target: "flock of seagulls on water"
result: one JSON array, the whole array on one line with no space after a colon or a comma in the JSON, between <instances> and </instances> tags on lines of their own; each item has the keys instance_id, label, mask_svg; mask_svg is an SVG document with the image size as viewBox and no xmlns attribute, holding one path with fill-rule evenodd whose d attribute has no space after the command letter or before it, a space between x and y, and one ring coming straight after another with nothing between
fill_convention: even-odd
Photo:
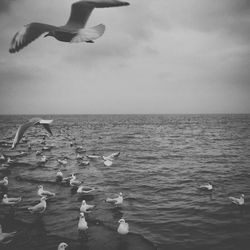
<instances>
[{"instance_id":1,"label":"flock of seagulls on water","mask_svg":"<svg viewBox=\"0 0 250 250\"><path fill-rule=\"evenodd\" d=\"M39 125L43 125L49 134L52 135L50 125L54 120L46 120L39 118L32 118L32 119L18 127L11 149L15 149L21 140L25 142L29 141L24 137L25 132L32 126ZM96 189L92 187L84 186L81 181L77 179L76 174L72 172L70 176L64 177L62 172L60 168L59 168L56 174L55 178L57 182L68 185L75 189L77 194L88 194L96 190ZM50 191L45 189L43 185L38 185L37 194L40 198L40 202L32 206L26 208L32 214L43 214L46 210L47 206L47 202L51 197L55 197L56 193ZM83 199L79 211L80 213L77 228L79 232L85 232L88 228L88 223L86 220L85 215L91 212L96 206L89 204ZM9 181L7 175L0 180L0 190L6 192L3 196L2 200L0 204L9 206L13 207L22 201L22 197L8 197L7 193ZM102 159L105 166L111 166L113 162L120 154L120 152L115 152L107 156L87 155L88 161L88 165L90 160ZM121 191L116 197L109 197L105 199L105 202L110 203L117 207L121 206L123 203L123 195ZM119 225L116 231L121 235L125 235L129 233L129 227L128 223L126 223L124 218L122 218L118 221ZM6 244L10 242L13 238L17 232L6 233L0 232L0 244ZM0 155L1 162L5 161L7 162L6 167L9 164L16 162L5 155ZM68 165L67 158L62 159L58 159L57 161L59 165L64 166ZM69 245L63 242L59 244L58 249L64 249ZM44 154L38 163L44 163L48 160L45 155ZM75 157L79 160L84 161L84 157L79 153L77 153ZM83 147L81 146L76 147L76 152L82 151ZM41 144L46 145L45 138L44 136ZM36 155L40 155L40 152L36 151ZM24 155L22 151L20 155ZM29 143L28 148L31 147Z\"/></svg>"}]
</instances>

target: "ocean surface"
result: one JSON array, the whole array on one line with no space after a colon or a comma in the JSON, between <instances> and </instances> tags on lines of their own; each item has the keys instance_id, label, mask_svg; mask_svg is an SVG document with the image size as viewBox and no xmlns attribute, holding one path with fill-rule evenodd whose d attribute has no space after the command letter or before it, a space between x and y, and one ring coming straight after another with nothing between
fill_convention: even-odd
<instances>
[{"instance_id":1,"label":"ocean surface","mask_svg":"<svg viewBox=\"0 0 250 250\"><path fill-rule=\"evenodd\" d=\"M0 170L0 179L7 175L9 179L8 190L1 190L1 197L5 192L10 197L22 197L22 201L14 208L0 204L0 222L4 232L18 231L12 243L0 246L4 250L55 250L60 242L66 242L70 246L66 249L83 250L200 250L206 249L221 250L250 250L250 115L46 115L41 118L55 120L50 126L54 136L49 136L42 126L31 127L25 134L26 142L20 142L14 151L9 149L19 125L36 116L0 116L0 153L10 156L15 162ZM74 172L84 185L97 188L93 194L80 195L69 186L56 182L56 172L60 168L66 177ZM83 147L82 155L107 155L119 151L120 155L110 167L104 166L102 159L90 160L89 166L80 166L76 158L76 149L79 145ZM45 189L56 193L55 197L47 200L47 209L43 215L32 215L27 208L38 203L41 198L36 194L40 183ZM79 234L77 230L80 204L83 199L96 206L91 213L85 214L89 228L85 234ZM43 135L46 135L46 145L53 146L51 150L43 152L49 160L44 164L39 164L40 156L36 156L35 152L42 149ZM125 218L130 227L130 234L121 237L117 232L119 218ZM120 208L104 201L108 197L114 196L120 192L124 194L124 202ZM233 205L228 198L230 196L239 197L241 193L245 195L245 205L239 206ZM211 181L214 188L212 192L202 190L197 187ZM68 158L66 166L60 166L56 159ZM19 154L26 151L24 156ZM31 143L31 149L27 148Z\"/></svg>"}]
</instances>

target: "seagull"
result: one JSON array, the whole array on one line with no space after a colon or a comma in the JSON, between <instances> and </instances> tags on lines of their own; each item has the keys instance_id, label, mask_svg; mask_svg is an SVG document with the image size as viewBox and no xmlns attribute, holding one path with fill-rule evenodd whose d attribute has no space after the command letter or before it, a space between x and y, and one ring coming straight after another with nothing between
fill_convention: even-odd
<instances>
[{"instance_id":1,"label":"seagull","mask_svg":"<svg viewBox=\"0 0 250 250\"><path fill-rule=\"evenodd\" d=\"M79 166L88 166L90 163L90 161L86 160L82 160L79 164Z\"/></svg>"},{"instance_id":2,"label":"seagull","mask_svg":"<svg viewBox=\"0 0 250 250\"><path fill-rule=\"evenodd\" d=\"M124 235L128 234L129 230L129 224L125 222L125 220L123 219L121 219L117 222L119 222L119 225L117 231L119 234Z\"/></svg>"},{"instance_id":3,"label":"seagull","mask_svg":"<svg viewBox=\"0 0 250 250\"><path fill-rule=\"evenodd\" d=\"M212 184L210 182L207 184L202 185L198 188L205 190L211 191L213 188Z\"/></svg>"},{"instance_id":4,"label":"seagull","mask_svg":"<svg viewBox=\"0 0 250 250\"><path fill-rule=\"evenodd\" d=\"M8 177L4 177L1 181L0 179L0 186L7 186L8 184Z\"/></svg>"},{"instance_id":5,"label":"seagull","mask_svg":"<svg viewBox=\"0 0 250 250\"><path fill-rule=\"evenodd\" d=\"M60 169L59 169L56 174L56 180L58 181L62 181L63 179L63 174Z\"/></svg>"},{"instance_id":6,"label":"seagull","mask_svg":"<svg viewBox=\"0 0 250 250\"><path fill-rule=\"evenodd\" d=\"M82 200L82 204L80 208L80 212L85 213L92 212L90 211L88 210L91 209L92 209L96 206L92 205L88 205L85 200Z\"/></svg>"},{"instance_id":7,"label":"seagull","mask_svg":"<svg viewBox=\"0 0 250 250\"><path fill-rule=\"evenodd\" d=\"M114 161L109 160L105 160L104 163L104 165L108 167L112 166L113 162Z\"/></svg>"},{"instance_id":8,"label":"seagull","mask_svg":"<svg viewBox=\"0 0 250 250\"><path fill-rule=\"evenodd\" d=\"M108 156L102 156L102 157L105 161L108 160L113 161L115 157L116 158L119 156L120 152L116 152L114 153L113 153Z\"/></svg>"},{"instance_id":9,"label":"seagull","mask_svg":"<svg viewBox=\"0 0 250 250\"><path fill-rule=\"evenodd\" d=\"M114 203L116 205L121 205L123 202L123 194L120 192L117 198L108 198L107 197L106 202Z\"/></svg>"},{"instance_id":10,"label":"seagull","mask_svg":"<svg viewBox=\"0 0 250 250\"><path fill-rule=\"evenodd\" d=\"M93 188L81 185L81 186L78 187L77 192L79 194L87 194L91 192L95 191L95 188Z\"/></svg>"},{"instance_id":11,"label":"seagull","mask_svg":"<svg viewBox=\"0 0 250 250\"><path fill-rule=\"evenodd\" d=\"M241 194L240 198L230 197L228 198L232 201L231 202L237 205L243 205L244 203L244 194Z\"/></svg>"},{"instance_id":12,"label":"seagull","mask_svg":"<svg viewBox=\"0 0 250 250\"><path fill-rule=\"evenodd\" d=\"M88 229L88 226L84 216L84 212L83 214L81 211L78 224L78 230L80 231L84 231Z\"/></svg>"},{"instance_id":13,"label":"seagull","mask_svg":"<svg viewBox=\"0 0 250 250\"><path fill-rule=\"evenodd\" d=\"M12 149L14 149L21 139L23 135L28 128L32 126L41 124L52 136L52 132L49 125L54 121L52 120L44 120L40 118L32 118L27 122L19 126L18 130L17 131L12 145Z\"/></svg>"},{"instance_id":14,"label":"seagull","mask_svg":"<svg viewBox=\"0 0 250 250\"><path fill-rule=\"evenodd\" d=\"M37 155L35 156L38 156L42 154L42 151L39 150L38 151L37 150L35 154Z\"/></svg>"},{"instance_id":15,"label":"seagull","mask_svg":"<svg viewBox=\"0 0 250 250\"><path fill-rule=\"evenodd\" d=\"M47 161L47 157L44 155L43 154L39 162L42 163L46 163Z\"/></svg>"},{"instance_id":16,"label":"seagull","mask_svg":"<svg viewBox=\"0 0 250 250\"><path fill-rule=\"evenodd\" d=\"M70 181L70 186L75 187L76 187L80 186L82 182L78 180L76 180L76 178L75 174L72 174Z\"/></svg>"},{"instance_id":17,"label":"seagull","mask_svg":"<svg viewBox=\"0 0 250 250\"><path fill-rule=\"evenodd\" d=\"M38 186L38 190L37 194L40 196L55 196L55 193L49 192L51 191L44 190L42 185L40 185Z\"/></svg>"},{"instance_id":18,"label":"seagull","mask_svg":"<svg viewBox=\"0 0 250 250\"><path fill-rule=\"evenodd\" d=\"M3 233L2 231L2 227L0 224L0 243L5 244L6 244L10 243L13 239L14 235L15 237L16 232L7 233Z\"/></svg>"},{"instance_id":19,"label":"seagull","mask_svg":"<svg viewBox=\"0 0 250 250\"><path fill-rule=\"evenodd\" d=\"M6 193L3 197L2 202L3 204L8 205L12 205L12 206L17 204L21 201L21 197L15 198L8 198L7 194Z\"/></svg>"},{"instance_id":20,"label":"seagull","mask_svg":"<svg viewBox=\"0 0 250 250\"><path fill-rule=\"evenodd\" d=\"M6 160L6 158L4 154L1 154L0 157L0 161L2 162Z\"/></svg>"},{"instance_id":21,"label":"seagull","mask_svg":"<svg viewBox=\"0 0 250 250\"><path fill-rule=\"evenodd\" d=\"M124 1L114 0L81 0L83 1L78 1L72 4L71 9L71 13L69 18L67 22L64 26L56 26L48 24L33 22L24 26L21 30L16 33L13 38L10 45L9 52L13 53L17 52L23 48L43 34L46 33L44 37L51 36L62 42L68 42L75 43L84 42L93 43L95 39L96 39L103 35L106 27L102 24L88 28L84 28L87 22L90 15L94 8L116 7L129 5L129 3Z\"/></svg>"},{"instance_id":22,"label":"seagull","mask_svg":"<svg viewBox=\"0 0 250 250\"><path fill-rule=\"evenodd\" d=\"M46 209L46 199L48 199L44 196L43 196L38 204L32 207L28 207L28 210L32 213L39 213L39 214L43 213Z\"/></svg>"},{"instance_id":23,"label":"seagull","mask_svg":"<svg viewBox=\"0 0 250 250\"><path fill-rule=\"evenodd\" d=\"M65 250L66 248L67 246L68 248L68 244L63 242L58 245L58 250Z\"/></svg>"},{"instance_id":24,"label":"seagull","mask_svg":"<svg viewBox=\"0 0 250 250\"><path fill-rule=\"evenodd\" d=\"M62 159L64 160L57 159L58 163L63 165L67 165L67 163L68 163L66 158Z\"/></svg>"}]
</instances>

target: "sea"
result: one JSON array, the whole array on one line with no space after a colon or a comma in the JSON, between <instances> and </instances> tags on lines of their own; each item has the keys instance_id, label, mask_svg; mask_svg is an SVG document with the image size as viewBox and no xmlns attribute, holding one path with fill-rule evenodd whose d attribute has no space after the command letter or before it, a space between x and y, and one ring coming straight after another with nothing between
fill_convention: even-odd
<instances>
[{"instance_id":1,"label":"sea","mask_svg":"<svg viewBox=\"0 0 250 250\"><path fill-rule=\"evenodd\" d=\"M250 114L231 114L196 115L18 115L0 115L0 152L13 160L9 165L2 159L0 171L0 181L6 175L9 180L8 186L0 189L1 198L6 192L11 197L22 197L21 202L15 206L0 204L0 222L3 232L16 231L15 237L7 244L0 244L0 250L56 250L60 242L67 242L69 250L225 250L250 250ZM53 119L51 126L53 137L40 125L29 128L20 142L14 150L10 149L18 127L33 117L40 117L44 119ZM56 174L59 168L65 177L75 173L78 179L86 186L96 188L93 193L81 195L71 186L56 181ZM39 215L30 213L27 208L39 203L40 199L37 193L38 185L43 185L44 189L55 193L55 196L47 200L47 207L44 213ZM83 233L79 233L77 228L79 217L79 210L82 200L95 206L91 212L84 214L89 228ZM77 153L83 156L92 155L101 156L96 159L90 159L90 165L82 166L76 158ZM120 236L117 230L121 217L129 224L129 234ZM116 196L122 191L124 202L119 206L106 202L106 198ZM105 166L102 156L107 156L115 152L120 152L119 156L113 160L112 166ZM231 203L229 197L240 197L241 193L245 195L245 204L241 206ZM36 152L46 146L50 148L41 152L49 159L46 163L40 163L41 155L37 156ZM203 190L198 187L209 182L214 186L212 191ZM57 160L67 158L67 165L60 165Z\"/></svg>"}]
</instances>

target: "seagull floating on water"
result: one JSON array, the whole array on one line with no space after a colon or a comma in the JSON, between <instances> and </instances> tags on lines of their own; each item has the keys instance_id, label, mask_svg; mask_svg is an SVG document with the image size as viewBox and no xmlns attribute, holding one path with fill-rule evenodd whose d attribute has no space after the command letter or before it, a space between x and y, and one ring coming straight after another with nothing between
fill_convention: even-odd
<instances>
[{"instance_id":1,"label":"seagull floating on water","mask_svg":"<svg viewBox=\"0 0 250 250\"><path fill-rule=\"evenodd\" d=\"M48 199L44 196L43 196L38 204L32 207L28 207L28 210L32 213L36 213L40 214L44 212L46 209L46 199Z\"/></svg>"},{"instance_id":2,"label":"seagull floating on water","mask_svg":"<svg viewBox=\"0 0 250 250\"><path fill-rule=\"evenodd\" d=\"M21 197L15 198L8 198L7 194L6 193L3 197L2 202L4 205L10 205L12 206L17 204L21 201Z\"/></svg>"},{"instance_id":3,"label":"seagull floating on water","mask_svg":"<svg viewBox=\"0 0 250 250\"><path fill-rule=\"evenodd\" d=\"M0 179L0 186L7 186L8 184L8 177L4 177L1 181Z\"/></svg>"},{"instance_id":4,"label":"seagull floating on water","mask_svg":"<svg viewBox=\"0 0 250 250\"><path fill-rule=\"evenodd\" d=\"M232 201L231 202L237 205L243 205L244 203L244 194L241 194L240 198L230 197L228 198Z\"/></svg>"},{"instance_id":5,"label":"seagull floating on water","mask_svg":"<svg viewBox=\"0 0 250 250\"><path fill-rule=\"evenodd\" d=\"M128 234L129 230L129 224L125 222L125 220L123 219L121 219L117 222L119 222L119 225L117 231L119 234L124 235Z\"/></svg>"},{"instance_id":6,"label":"seagull floating on water","mask_svg":"<svg viewBox=\"0 0 250 250\"><path fill-rule=\"evenodd\" d=\"M83 212L85 213L92 212L88 210L95 208L94 207L96 206L94 205L88 205L85 200L82 200L82 203L80 208L80 212L84 213Z\"/></svg>"},{"instance_id":7,"label":"seagull floating on water","mask_svg":"<svg viewBox=\"0 0 250 250\"><path fill-rule=\"evenodd\" d=\"M52 132L49 125L54 121L52 120L44 120L40 118L32 118L27 122L19 126L18 130L17 131L12 145L12 149L14 149L21 139L24 134L26 130L32 126L41 124L52 136Z\"/></svg>"},{"instance_id":8,"label":"seagull floating on water","mask_svg":"<svg viewBox=\"0 0 250 250\"><path fill-rule=\"evenodd\" d=\"M44 190L42 185L39 185L38 188L37 194L40 196L55 196L55 193L45 190Z\"/></svg>"},{"instance_id":9,"label":"seagull floating on water","mask_svg":"<svg viewBox=\"0 0 250 250\"><path fill-rule=\"evenodd\" d=\"M213 188L212 184L210 182L207 184L202 185L198 188L205 190L211 191Z\"/></svg>"},{"instance_id":10,"label":"seagull floating on water","mask_svg":"<svg viewBox=\"0 0 250 250\"><path fill-rule=\"evenodd\" d=\"M43 154L39 162L42 163L46 163L47 161L47 157L44 155Z\"/></svg>"},{"instance_id":11,"label":"seagull floating on water","mask_svg":"<svg viewBox=\"0 0 250 250\"><path fill-rule=\"evenodd\" d=\"M76 178L75 174L72 173L70 181L70 186L75 187L76 187L80 186L82 182L78 180L76 180Z\"/></svg>"},{"instance_id":12,"label":"seagull floating on water","mask_svg":"<svg viewBox=\"0 0 250 250\"><path fill-rule=\"evenodd\" d=\"M56 174L56 181L62 181L63 179L63 174L61 170L59 169Z\"/></svg>"},{"instance_id":13,"label":"seagull floating on water","mask_svg":"<svg viewBox=\"0 0 250 250\"><path fill-rule=\"evenodd\" d=\"M79 194L87 194L91 192L95 191L95 188L93 188L81 185L81 186L78 187L77 192Z\"/></svg>"},{"instance_id":14,"label":"seagull floating on water","mask_svg":"<svg viewBox=\"0 0 250 250\"><path fill-rule=\"evenodd\" d=\"M2 231L2 227L0 224L0 243L2 244L6 244L10 243L13 239L14 235L15 237L16 232L7 233L3 233Z\"/></svg>"},{"instance_id":15,"label":"seagull floating on water","mask_svg":"<svg viewBox=\"0 0 250 250\"><path fill-rule=\"evenodd\" d=\"M113 203L116 205L121 205L123 202L123 194L120 192L117 198L108 198L107 197L106 202Z\"/></svg>"},{"instance_id":16,"label":"seagull floating on water","mask_svg":"<svg viewBox=\"0 0 250 250\"><path fill-rule=\"evenodd\" d=\"M88 229L88 226L84 216L84 212L83 214L81 211L78 224L78 230L80 231L84 231Z\"/></svg>"},{"instance_id":17,"label":"seagull floating on water","mask_svg":"<svg viewBox=\"0 0 250 250\"><path fill-rule=\"evenodd\" d=\"M67 165L67 163L68 163L66 158L62 159L64 160L58 159L57 158L58 163L63 165Z\"/></svg>"},{"instance_id":18,"label":"seagull floating on water","mask_svg":"<svg viewBox=\"0 0 250 250\"><path fill-rule=\"evenodd\" d=\"M87 22L90 15L94 8L116 7L129 5L129 3L124 1L114 0L83 0L73 3L71 7L71 13L69 18L67 22L64 26L55 26L48 24L33 22L24 26L21 30L16 33L13 38L10 45L9 52L13 53L17 52L23 48L43 34L48 33L43 37L51 36L62 42L72 42L70 43L86 42L93 43L93 41L103 35L106 27L102 24L89 28L84 28Z\"/></svg>"},{"instance_id":19,"label":"seagull floating on water","mask_svg":"<svg viewBox=\"0 0 250 250\"><path fill-rule=\"evenodd\" d=\"M63 242L58 245L58 250L65 250L66 248L67 246L68 248L68 244Z\"/></svg>"}]
</instances>

